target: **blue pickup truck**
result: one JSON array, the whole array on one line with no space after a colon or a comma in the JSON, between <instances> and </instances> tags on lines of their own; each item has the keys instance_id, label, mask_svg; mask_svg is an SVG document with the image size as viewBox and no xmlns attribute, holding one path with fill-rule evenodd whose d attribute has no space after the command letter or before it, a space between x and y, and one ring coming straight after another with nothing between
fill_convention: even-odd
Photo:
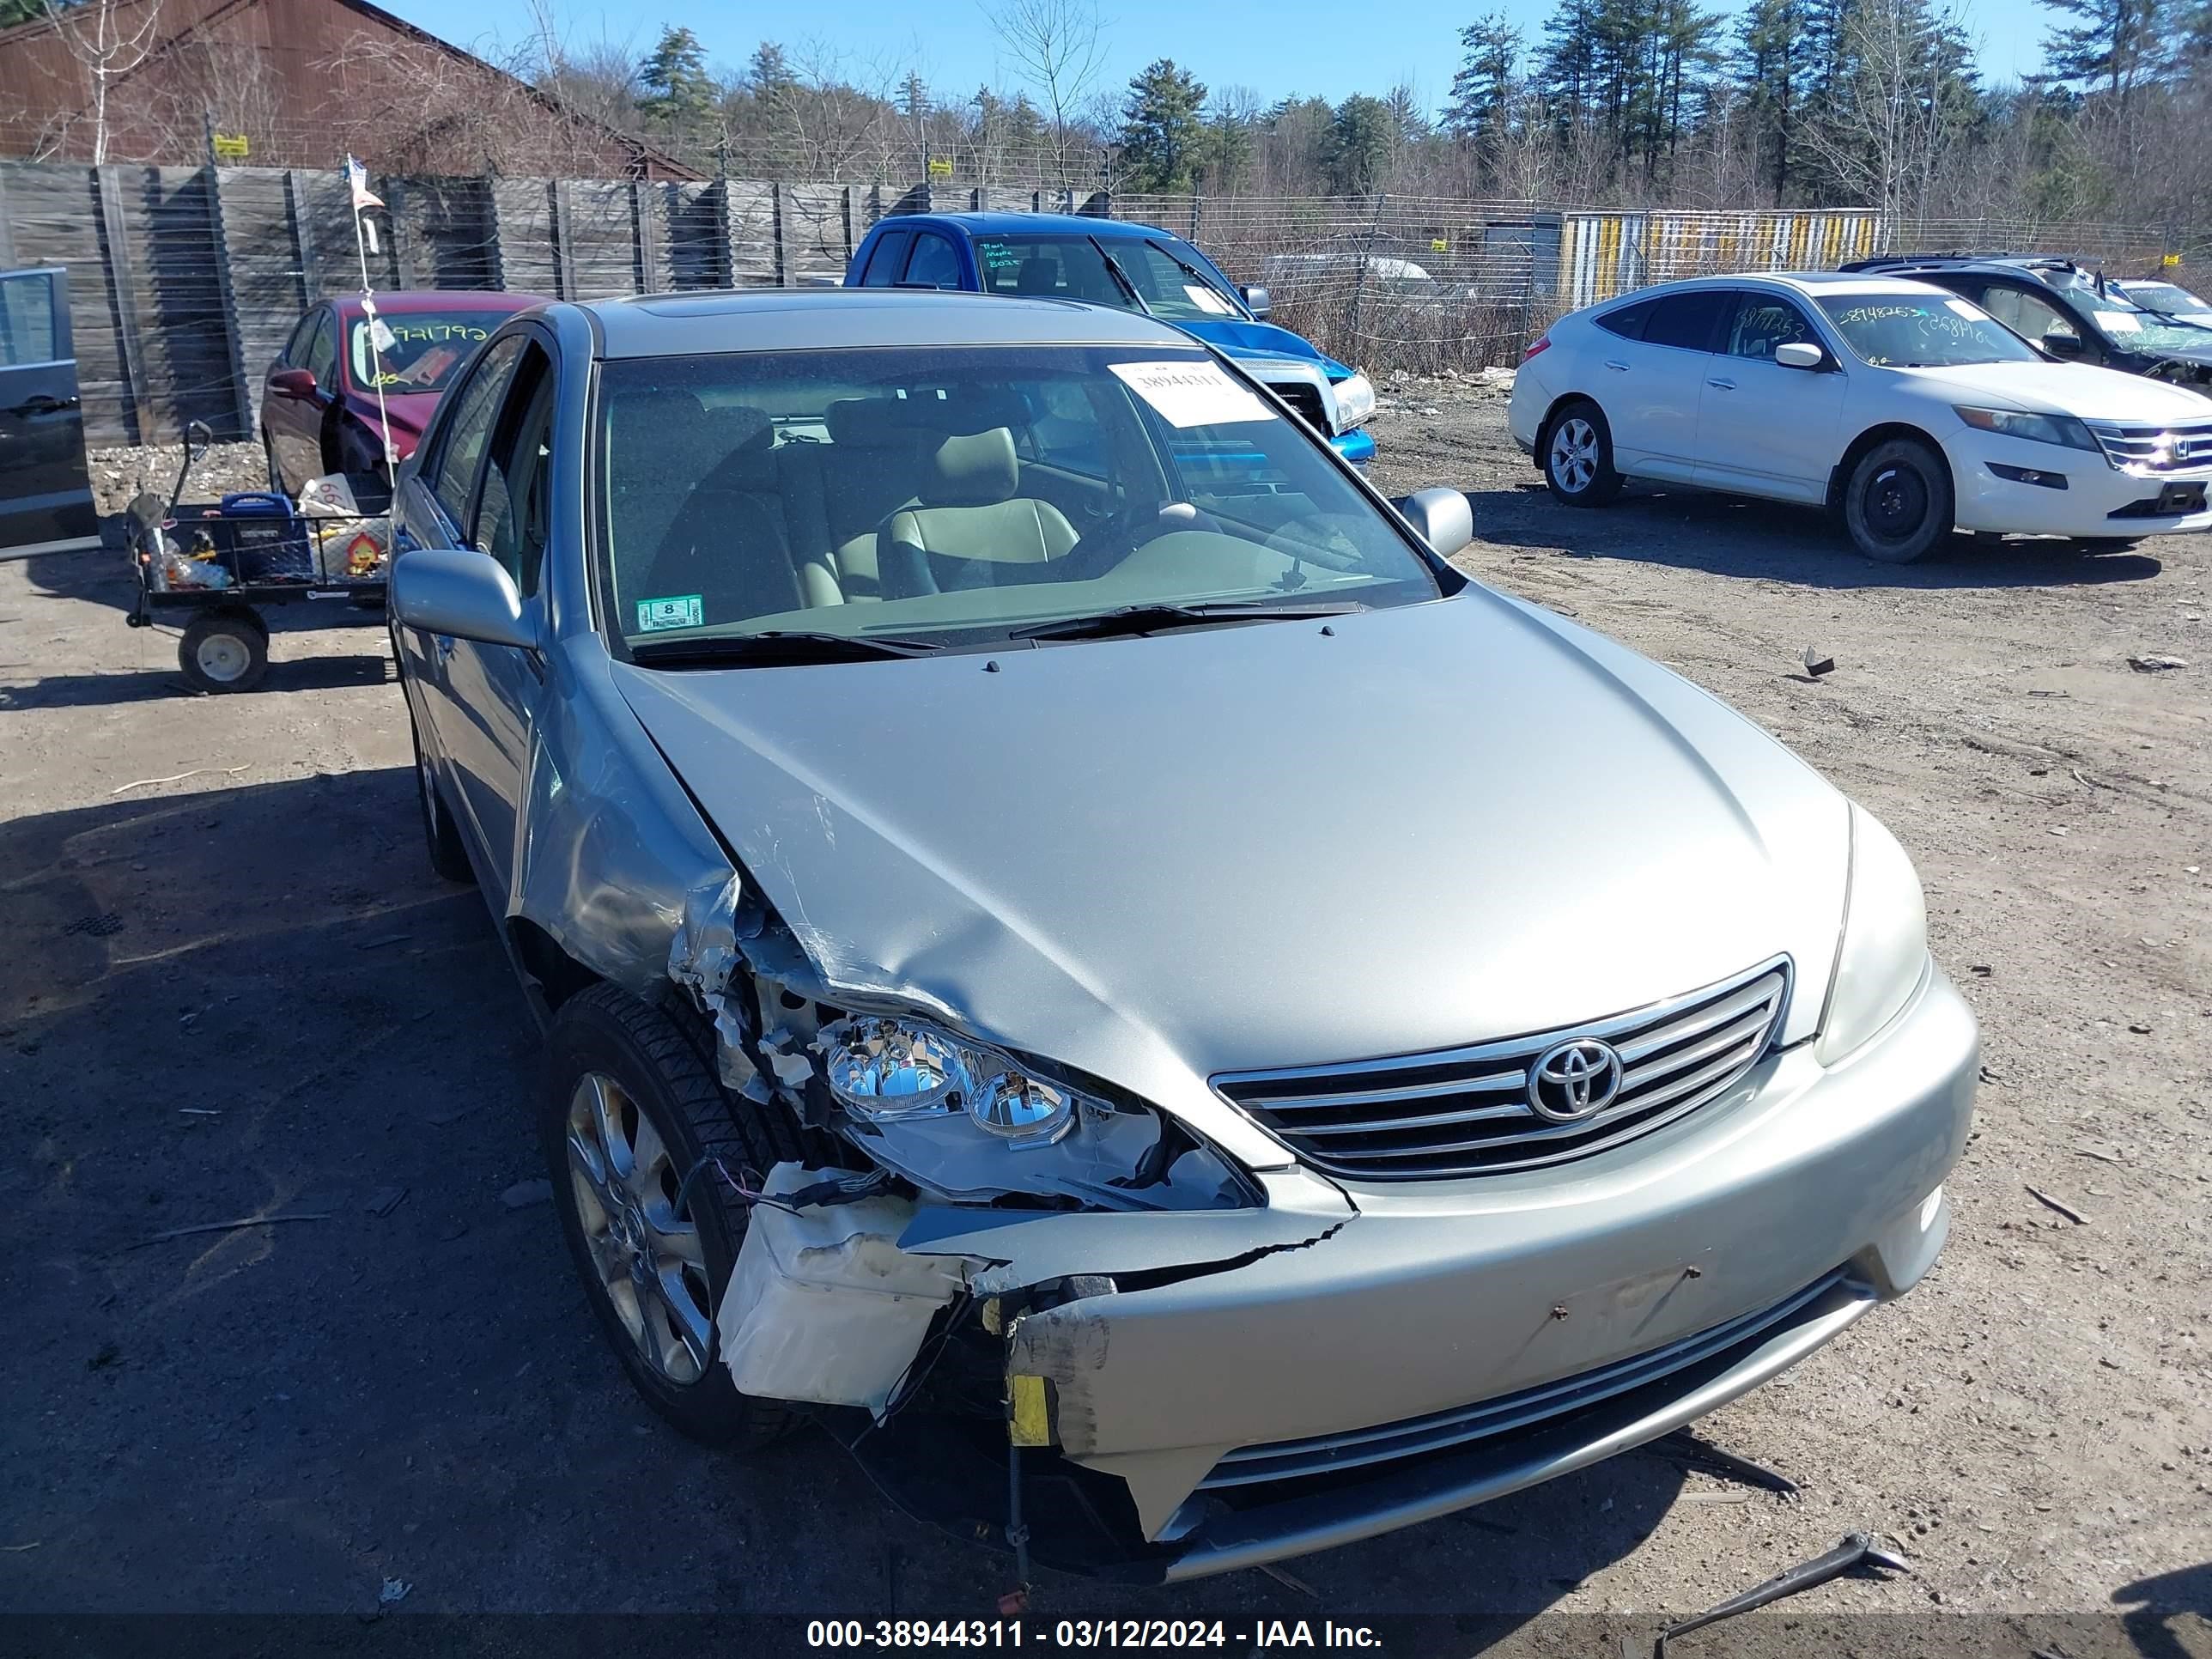
<instances>
[{"instance_id":1,"label":"blue pickup truck","mask_svg":"<svg viewBox=\"0 0 2212 1659\"><path fill-rule=\"evenodd\" d=\"M1213 345L1276 393L1348 460L1364 467L1375 453L1375 441L1364 427L1374 410L1375 392L1366 375L1328 357L1297 334L1267 323L1268 301L1264 289L1239 289L1192 244L1157 228L1098 217L1018 213L896 215L878 222L857 248L845 276L846 286L922 287L1011 295L1073 299L1146 312Z\"/></svg>"}]
</instances>

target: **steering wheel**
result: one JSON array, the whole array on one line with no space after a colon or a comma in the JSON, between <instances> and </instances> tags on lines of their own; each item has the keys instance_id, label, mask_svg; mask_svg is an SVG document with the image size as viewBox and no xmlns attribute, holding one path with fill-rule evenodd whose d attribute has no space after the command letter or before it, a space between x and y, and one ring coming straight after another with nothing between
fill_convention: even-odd
<instances>
[{"instance_id":1,"label":"steering wheel","mask_svg":"<svg viewBox=\"0 0 2212 1659\"><path fill-rule=\"evenodd\" d=\"M1178 501L1153 507L1134 507L1111 517L1083 535L1061 562L1074 580L1091 580L1108 573L1144 544L1164 535L1188 531L1224 532L1218 520L1190 502Z\"/></svg>"}]
</instances>

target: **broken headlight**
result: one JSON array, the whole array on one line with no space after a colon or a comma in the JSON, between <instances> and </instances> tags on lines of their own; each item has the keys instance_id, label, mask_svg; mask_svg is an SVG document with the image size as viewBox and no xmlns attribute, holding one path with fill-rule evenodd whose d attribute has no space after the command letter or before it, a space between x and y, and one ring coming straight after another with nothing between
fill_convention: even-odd
<instances>
[{"instance_id":1,"label":"broken headlight","mask_svg":"<svg viewBox=\"0 0 2212 1659\"><path fill-rule=\"evenodd\" d=\"M1045 1143L1066 1132L1075 1121L1075 1095L1007 1056L920 1021L884 1017L860 1017L835 1022L821 1032L828 1086L839 1104L858 1118L873 1122L963 1111L976 1127L1013 1142Z\"/></svg>"},{"instance_id":2,"label":"broken headlight","mask_svg":"<svg viewBox=\"0 0 2212 1659\"><path fill-rule=\"evenodd\" d=\"M1061 1068L967 1038L921 1018L857 1014L824 1024L817 1036L823 1080L843 1119L842 1133L872 1159L929 1194L962 1202L985 1202L1012 1194L1073 1200L1088 1207L1125 1210L1238 1207L1255 1201L1243 1176L1182 1126L1148 1105L1080 1084Z\"/></svg>"}]
</instances>

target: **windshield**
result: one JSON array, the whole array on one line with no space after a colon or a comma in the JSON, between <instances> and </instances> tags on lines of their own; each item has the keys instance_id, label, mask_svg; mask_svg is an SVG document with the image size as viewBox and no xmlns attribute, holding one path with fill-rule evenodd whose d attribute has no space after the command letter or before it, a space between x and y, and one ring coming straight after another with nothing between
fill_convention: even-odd
<instances>
[{"instance_id":1,"label":"windshield","mask_svg":"<svg viewBox=\"0 0 2212 1659\"><path fill-rule=\"evenodd\" d=\"M1437 577L1406 539L1305 430L1200 350L1164 347L969 347L765 353L611 362L602 368L595 447L603 480L594 556L615 624L630 644L796 632L957 644L1006 638L1029 627L1141 606L1209 605L1394 606L1438 597Z\"/></svg>"},{"instance_id":2,"label":"windshield","mask_svg":"<svg viewBox=\"0 0 2212 1659\"><path fill-rule=\"evenodd\" d=\"M2212 331L2164 316L2121 298L2117 292L2100 293L2087 283L2072 288L2069 296L2090 313L2094 324L2113 344L2127 350L2201 349L2212 346Z\"/></svg>"},{"instance_id":3,"label":"windshield","mask_svg":"<svg viewBox=\"0 0 2212 1659\"><path fill-rule=\"evenodd\" d=\"M351 381L358 389L374 390L380 383L387 392L414 393L441 391L455 370L488 335L508 318L509 312L457 311L397 314L379 319L389 334L372 340L372 325L367 319L355 319L349 327L348 368Z\"/></svg>"},{"instance_id":4,"label":"windshield","mask_svg":"<svg viewBox=\"0 0 2212 1659\"><path fill-rule=\"evenodd\" d=\"M2190 291L2175 284L2161 282L2137 282L2125 284L2124 291L2126 298L2148 309L2172 316L2187 316L2192 313L2212 314L2212 304Z\"/></svg>"},{"instance_id":5,"label":"windshield","mask_svg":"<svg viewBox=\"0 0 2212 1659\"><path fill-rule=\"evenodd\" d=\"M1818 302L1855 354L1869 364L1897 368L1960 366L2043 361L2021 338L1971 302L1954 296L1900 291L1822 295Z\"/></svg>"},{"instance_id":6,"label":"windshield","mask_svg":"<svg viewBox=\"0 0 2212 1659\"><path fill-rule=\"evenodd\" d=\"M1094 239L1082 235L1018 234L976 238L975 246L986 291L995 294L1066 298L1146 312L1170 322L1243 317L1241 303L1219 288L1195 253L1167 237ZM1126 288L1109 264L1109 257L1128 284Z\"/></svg>"}]
</instances>

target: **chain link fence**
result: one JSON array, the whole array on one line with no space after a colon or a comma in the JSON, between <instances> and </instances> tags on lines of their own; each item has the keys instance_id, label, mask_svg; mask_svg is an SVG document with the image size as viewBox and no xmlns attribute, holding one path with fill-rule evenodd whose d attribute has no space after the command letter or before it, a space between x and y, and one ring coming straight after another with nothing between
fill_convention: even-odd
<instances>
[{"instance_id":1,"label":"chain link fence","mask_svg":"<svg viewBox=\"0 0 2212 1659\"><path fill-rule=\"evenodd\" d=\"M1892 224L1868 210L1700 211L1578 208L1395 194L1349 197L1146 196L933 180L911 185L757 179L658 179L379 176L374 185L386 204L368 276L377 289L504 289L580 301L672 290L837 283L859 240L882 215L926 210L1078 211L1157 225L1192 240L1240 284L1269 289L1274 319L1340 359L1382 373L1462 373L1511 362L1558 314L1657 281L1737 270L1823 268L1883 252L2003 248L2072 254L2128 276L2155 270L2172 253L2192 268L2207 241L2142 227L1971 219ZM194 417L230 438L255 435L260 378L305 307L324 295L358 290L362 268L346 189L336 169L0 162L0 266L65 265L88 430L96 441L167 441Z\"/></svg>"}]
</instances>

